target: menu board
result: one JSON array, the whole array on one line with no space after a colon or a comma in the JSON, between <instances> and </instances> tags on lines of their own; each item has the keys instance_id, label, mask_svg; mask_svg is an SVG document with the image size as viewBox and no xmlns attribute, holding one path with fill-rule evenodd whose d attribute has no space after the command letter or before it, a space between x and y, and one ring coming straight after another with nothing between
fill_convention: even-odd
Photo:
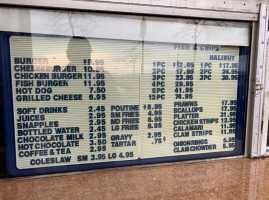
<instances>
[{"instance_id":1,"label":"menu board","mask_svg":"<svg viewBox=\"0 0 269 200\"><path fill-rule=\"evenodd\" d=\"M12 102L11 109L7 112L12 113L12 127L6 128L6 137L12 138L8 147L14 158L10 161L16 170L16 175L36 173L45 173L61 171L60 166L67 166L63 171L86 169L155 162L161 162L162 158L170 161L195 158L195 154L206 158L212 155L234 155L243 150L239 138L243 136L239 131L241 125L238 119L244 112L237 107L243 105L244 100L239 93L239 79L245 72L246 67L240 56L243 47L200 44L165 43L76 37L10 35L9 40L10 53L9 57L10 65L3 67L10 76L5 84L9 87L12 98L6 101ZM36 169L31 172L26 169Z\"/></svg>"}]
</instances>

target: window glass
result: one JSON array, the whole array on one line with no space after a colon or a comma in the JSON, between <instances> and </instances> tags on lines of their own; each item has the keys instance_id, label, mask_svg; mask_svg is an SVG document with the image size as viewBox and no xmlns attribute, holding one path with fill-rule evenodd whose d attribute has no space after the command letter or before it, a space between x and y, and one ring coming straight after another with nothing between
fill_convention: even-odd
<instances>
[{"instance_id":1,"label":"window glass","mask_svg":"<svg viewBox=\"0 0 269 200\"><path fill-rule=\"evenodd\" d=\"M133 16L77 13L21 9L16 13L27 17L18 18L15 24L24 18L30 19L28 27L16 27L9 24L0 25L2 46L1 55L5 127L7 153L11 158L7 164L10 175L23 175L137 164L225 156L243 154L244 111L247 58L249 39L249 28L247 23ZM67 166L62 169L56 166ZM8 9L2 9L4 14Z\"/></svg>"}]
</instances>

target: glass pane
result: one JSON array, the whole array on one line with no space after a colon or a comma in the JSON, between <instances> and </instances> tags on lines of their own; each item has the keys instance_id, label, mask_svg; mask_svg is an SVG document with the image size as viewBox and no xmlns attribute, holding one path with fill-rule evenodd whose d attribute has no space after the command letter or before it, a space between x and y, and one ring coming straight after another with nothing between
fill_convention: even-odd
<instances>
[{"instance_id":1,"label":"glass pane","mask_svg":"<svg viewBox=\"0 0 269 200\"><path fill-rule=\"evenodd\" d=\"M247 23L133 16L75 13L21 9L20 12L30 20L32 26L20 28L4 24L0 29L8 32L1 32L2 48L9 53L1 53L4 75L3 82L5 110L7 143L8 155L14 158L8 162L10 174L17 175L87 169L145 163L225 156L243 154L244 111L249 30ZM68 168L60 169L55 167L68 165ZM37 171L20 171L33 168ZM57 17L58 21L52 19Z\"/></svg>"}]
</instances>

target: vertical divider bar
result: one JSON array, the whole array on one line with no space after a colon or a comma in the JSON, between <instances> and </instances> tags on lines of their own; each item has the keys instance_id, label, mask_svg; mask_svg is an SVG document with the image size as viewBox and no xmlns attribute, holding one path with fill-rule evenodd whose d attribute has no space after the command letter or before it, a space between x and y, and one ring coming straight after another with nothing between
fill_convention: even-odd
<instances>
[{"instance_id":1,"label":"vertical divider bar","mask_svg":"<svg viewBox=\"0 0 269 200\"><path fill-rule=\"evenodd\" d=\"M268 66L269 60L269 56L268 51L266 51L265 56L266 57L265 61L266 61L264 70L264 101L263 105L262 122L262 133L261 150L261 154L262 156L266 154L267 145L268 129L269 111L269 68L268 70L269 64ZM266 31L266 46L268 46L269 42L269 34L268 29L269 27L267 27ZM267 5L267 13L269 13L269 8ZM267 26L269 22L267 20Z\"/></svg>"},{"instance_id":2,"label":"vertical divider bar","mask_svg":"<svg viewBox=\"0 0 269 200\"><path fill-rule=\"evenodd\" d=\"M262 131L262 117L264 92L264 88L266 57L267 35L268 25L267 4L261 4L260 10L259 23L258 46L257 58L256 75L256 85L254 103L254 111L252 136L252 140L251 157L259 157L263 154L261 154L262 138L263 140Z\"/></svg>"},{"instance_id":3,"label":"vertical divider bar","mask_svg":"<svg viewBox=\"0 0 269 200\"><path fill-rule=\"evenodd\" d=\"M248 72L248 80L247 103L246 117L245 142L245 148L244 155L247 156L251 155L252 139L253 116L254 106L253 102L254 102L255 93L256 79L255 81L256 71L257 60L258 38L258 30L259 26L258 22L253 22L251 28L252 28L251 33L251 42L250 47L251 45L250 52L250 62Z\"/></svg>"}]
</instances>

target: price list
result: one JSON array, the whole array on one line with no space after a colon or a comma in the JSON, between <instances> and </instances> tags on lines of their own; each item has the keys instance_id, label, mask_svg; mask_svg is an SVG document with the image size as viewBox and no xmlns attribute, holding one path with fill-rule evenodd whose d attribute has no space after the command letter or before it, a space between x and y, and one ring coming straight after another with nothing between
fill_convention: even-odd
<instances>
[{"instance_id":1,"label":"price list","mask_svg":"<svg viewBox=\"0 0 269 200\"><path fill-rule=\"evenodd\" d=\"M239 57L239 47L229 47L214 45L169 44L157 43L145 43L144 50L144 61L143 72L141 72L140 94L141 114L141 153L140 151L141 158L149 158L182 155L199 154L212 152L231 151L235 149L236 120L237 112L237 93L238 79Z\"/></svg>"},{"instance_id":2,"label":"price list","mask_svg":"<svg viewBox=\"0 0 269 200\"><path fill-rule=\"evenodd\" d=\"M123 161L207 153L233 151L236 146L238 93L239 55L240 47L215 45L145 42L88 38L74 38L31 36L11 36L10 41L11 77L13 102L15 147L17 168L22 169Z\"/></svg>"}]
</instances>

